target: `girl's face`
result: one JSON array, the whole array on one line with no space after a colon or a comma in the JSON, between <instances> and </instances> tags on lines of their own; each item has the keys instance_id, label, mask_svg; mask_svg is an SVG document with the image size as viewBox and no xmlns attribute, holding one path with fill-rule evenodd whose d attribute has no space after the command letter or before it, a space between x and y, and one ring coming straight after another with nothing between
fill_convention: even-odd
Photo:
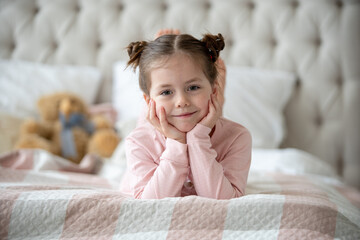
<instances>
[{"instance_id":1,"label":"girl's face","mask_svg":"<svg viewBox=\"0 0 360 240\"><path fill-rule=\"evenodd\" d=\"M199 66L200 65L187 55L180 53L174 53L168 60L164 66L152 70L150 74L151 84L149 91L150 97L156 104L156 111L158 118L159 116L161 107L164 107L166 115L167 121L179 130L183 132L188 132L208 114L208 110L210 97L213 92L213 89L210 83ZM149 97L145 96L148 101Z\"/></svg>"}]
</instances>

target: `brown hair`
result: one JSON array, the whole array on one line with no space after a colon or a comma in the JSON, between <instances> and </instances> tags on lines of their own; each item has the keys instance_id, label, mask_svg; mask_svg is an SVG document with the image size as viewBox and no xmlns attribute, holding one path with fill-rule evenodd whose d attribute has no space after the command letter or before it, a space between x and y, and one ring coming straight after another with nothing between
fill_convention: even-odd
<instances>
[{"instance_id":1,"label":"brown hair","mask_svg":"<svg viewBox=\"0 0 360 240\"><path fill-rule=\"evenodd\" d=\"M141 89L145 94L149 95L150 82L149 76L150 72L160 60L164 60L171 55L177 52L185 53L198 62L202 68L204 73L211 85L213 85L218 74L215 63L219 56L220 51L224 49L225 45L223 36L219 33L218 35L205 34L201 40L199 40L188 34L172 35L164 35L159 37L153 41L148 42L144 41L133 42L128 45L127 50L130 58L128 62L128 66L132 66L134 70L139 66L139 84Z\"/></svg>"}]
</instances>

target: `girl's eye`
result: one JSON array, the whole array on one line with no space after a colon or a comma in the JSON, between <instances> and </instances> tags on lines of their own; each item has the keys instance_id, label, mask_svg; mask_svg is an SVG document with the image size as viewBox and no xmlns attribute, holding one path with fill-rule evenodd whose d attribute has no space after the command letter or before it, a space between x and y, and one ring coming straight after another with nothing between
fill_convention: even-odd
<instances>
[{"instance_id":1,"label":"girl's eye","mask_svg":"<svg viewBox=\"0 0 360 240\"><path fill-rule=\"evenodd\" d=\"M161 95L165 95L163 96L167 95L170 95L172 92L169 90L164 90L166 91L163 91L159 94Z\"/></svg>"},{"instance_id":2,"label":"girl's eye","mask_svg":"<svg viewBox=\"0 0 360 240\"><path fill-rule=\"evenodd\" d=\"M194 91L199 89L200 87L195 85L193 86L191 86L187 89L190 91Z\"/></svg>"}]
</instances>

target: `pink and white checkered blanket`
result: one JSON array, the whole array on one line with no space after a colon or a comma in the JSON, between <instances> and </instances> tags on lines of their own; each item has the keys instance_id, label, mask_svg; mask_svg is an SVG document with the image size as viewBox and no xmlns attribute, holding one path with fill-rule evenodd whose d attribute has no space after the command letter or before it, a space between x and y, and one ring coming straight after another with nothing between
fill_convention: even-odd
<instances>
[{"instance_id":1,"label":"pink and white checkered blanket","mask_svg":"<svg viewBox=\"0 0 360 240\"><path fill-rule=\"evenodd\" d=\"M341 184L333 184L327 177L312 175L297 175L262 172L251 172L248 183L247 192L244 197L228 200L216 200L193 196L181 198L168 198L160 200L137 200L125 197L116 190L117 183L105 177L92 174L101 163L99 159L89 156L78 166L56 157L45 157L41 151L22 150L0 156L0 239L169 239L335 239L360 239L360 192Z\"/></svg>"}]
</instances>

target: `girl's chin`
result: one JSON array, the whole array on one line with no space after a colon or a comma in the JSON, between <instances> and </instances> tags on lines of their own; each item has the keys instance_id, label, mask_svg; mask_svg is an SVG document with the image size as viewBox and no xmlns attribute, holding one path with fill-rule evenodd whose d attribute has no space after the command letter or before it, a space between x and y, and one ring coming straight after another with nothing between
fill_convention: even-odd
<instances>
[{"instance_id":1,"label":"girl's chin","mask_svg":"<svg viewBox=\"0 0 360 240\"><path fill-rule=\"evenodd\" d=\"M176 124L174 125L179 131L184 132L188 132L192 130L195 126L197 124Z\"/></svg>"}]
</instances>

